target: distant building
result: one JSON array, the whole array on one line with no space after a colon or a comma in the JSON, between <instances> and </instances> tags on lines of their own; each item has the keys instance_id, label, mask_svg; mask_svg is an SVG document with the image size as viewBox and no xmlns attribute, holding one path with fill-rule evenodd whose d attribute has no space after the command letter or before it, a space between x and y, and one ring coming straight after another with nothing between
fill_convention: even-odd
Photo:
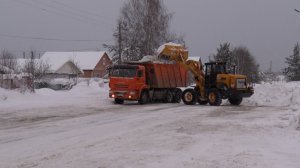
<instances>
[{"instance_id":1,"label":"distant building","mask_svg":"<svg viewBox=\"0 0 300 168\"><path fill-rule=\"evenodd\" d=\"M106 52L47 52L41 57L41 61L50 65L51 74L55 77L63 77L78 76L86 78L90 78L95 77L102 78L106 73L106 68L112 64L111 60L108 56Z\"/></svg>"}]
</instances>

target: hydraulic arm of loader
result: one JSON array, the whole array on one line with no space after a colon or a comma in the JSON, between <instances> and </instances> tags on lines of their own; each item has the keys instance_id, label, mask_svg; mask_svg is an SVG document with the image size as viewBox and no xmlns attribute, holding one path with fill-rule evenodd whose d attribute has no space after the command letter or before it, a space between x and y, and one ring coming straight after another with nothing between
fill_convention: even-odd
<instances>
[{"instance_id":1,"label":"hydraulic arm of loader","mask_svg":"<svg viewBox=\"0 0 300 168\"><path fill-rule=\"evenodd\" d=\"M192 60L188 60L188 52L183 46L169 45L165 45L164 49L159 53L158 57L177 62L177 63L182 65L194 75L194 79L196 83L196 87L198 88L200 93L200 97L203 99L206 99L205 92L205 86L204 88L205 82L205 76L203 72L202 62L199 59L199 62Z\"/></svg>"}]
</instances>

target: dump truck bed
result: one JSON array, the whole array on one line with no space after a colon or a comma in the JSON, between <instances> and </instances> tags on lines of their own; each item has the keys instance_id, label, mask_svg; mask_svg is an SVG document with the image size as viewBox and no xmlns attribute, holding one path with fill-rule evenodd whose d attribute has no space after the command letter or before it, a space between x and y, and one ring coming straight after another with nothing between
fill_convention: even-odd
<instances>
[{"instance_id":1,"label":"dump truck bed","mask_svg":"<svg viewBox=\"0 0 300 168\"><path fill-rule=\"evenodd\" d=\"M167 88L186 87L188 83L188 81L187 83L188 77L187 72L185 68L178 64L159 64L151 63L147 64L140 64L146 67L146 76L147 82L151 88Z\"/></svg>"}]
</instances>

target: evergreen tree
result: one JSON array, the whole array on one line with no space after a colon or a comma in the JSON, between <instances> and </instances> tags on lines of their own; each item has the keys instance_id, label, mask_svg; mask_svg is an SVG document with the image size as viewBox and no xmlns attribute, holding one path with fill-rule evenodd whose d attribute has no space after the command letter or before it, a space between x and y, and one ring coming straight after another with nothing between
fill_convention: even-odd
<instances>
[{"instance_id":1,"label":"evergreen tree","mask_svg":"<svg viewBox=\"0 0 300 168\"><path fill-rule=\"evenodd\" d=\"M293 54L288 57L287 57L285 62L287 65L283 72L287 78L291 81L300 81L300 52L299 43L297 43L294 47Z\"/></svg>"},{"instance_id":2,"label":"evergreen tree","mask_svg":"<svg viewBox=\"0 0 300 168\"><path fill-rule=\"evenodd\" d=\"M217 47L217 54L213 55L214 61L219 62L226 62L227 68L228 72L229 71L233 70L231 69L234 65L234 62L233 55L232 51L230 47L230 43L226 43L228 42L221 44L220 45L218 49Z\"/></svg>"}]
</instances>

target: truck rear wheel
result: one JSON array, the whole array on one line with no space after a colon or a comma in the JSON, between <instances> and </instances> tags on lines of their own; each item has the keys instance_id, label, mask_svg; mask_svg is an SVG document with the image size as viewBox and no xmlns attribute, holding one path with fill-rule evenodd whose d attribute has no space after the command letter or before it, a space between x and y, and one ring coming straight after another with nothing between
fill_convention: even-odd
<instances>
[{"instance_id":1,"label":"truck rear wheel","mask_svg":"<svg viewBox=\"0 0 300 168\"><path fill-rule=\"evenodd\" d=\"M231 105L235 105L236 106L240 105L243 99L240 95L234 94L233 95L228 98L230 99L228 99L231 104Z\"/></svg>"},{"instance_id":2,"label":"truck rear wheel","mask_svg":"<svg viewBox=\"0 0 300 168\"><path fill-rule=\"evenodd\" d=\"M215 89L211 89L208 94L208 103L212 106L217 106L221 105L222 101L222 96L219 90Z\"/></svg>"},{"instance_id":3,"label":"truck rear wheel","mask_svg":"<svg viewBox=\"0 0 300 168\"><path fill-rule=\"evenodd\" d=\"M116 104L123 104L125 102L123 101L125 100L116 98L115 101Z\"/></svg>"},{"instance_id":4,"label":"truck rear wheel","mask_svg":"<svg viewBox=\"0 0 300 168\"><path fill-rule=\"evenodd\" d=\"M167 92L163 100L164 103L171 103L173 99L173 95L171 91L167 91Z\"/></svg>"},{"instance_id":5,"label":"truck rear wheel","mask_svg":"<svg viewBox=\"0 0 300 168\"><path fill-rule=\"evenodd\" d=\"M185 104L188 105L195 105L196 103L196 99L197 101L196 97L196 93L194 89L187 89L183 92L182 97L182 99Z\"/></svg>"},{"instance_id":6,"label":"truck rear wheel","mask_svg":"<svg viewBox=\"0 0 300 168\"><path fill-rule=\"evenodd\" d=\"M147 92L145 91L144 90L141 94L140 99L138 101L139 104L147 104L149 101L149 96Z\"/></svg>"},{"instance_id":7,"label":"truck rear wheel","mask_svg":"<svg viewBox=\"0 0 300 168\"><path fill-rule=\"evenodd\" d=\"M173 98L172 103L180 103L181 101L182 93L181 89L175 89Z\"/></svg>"}]
</instances>

